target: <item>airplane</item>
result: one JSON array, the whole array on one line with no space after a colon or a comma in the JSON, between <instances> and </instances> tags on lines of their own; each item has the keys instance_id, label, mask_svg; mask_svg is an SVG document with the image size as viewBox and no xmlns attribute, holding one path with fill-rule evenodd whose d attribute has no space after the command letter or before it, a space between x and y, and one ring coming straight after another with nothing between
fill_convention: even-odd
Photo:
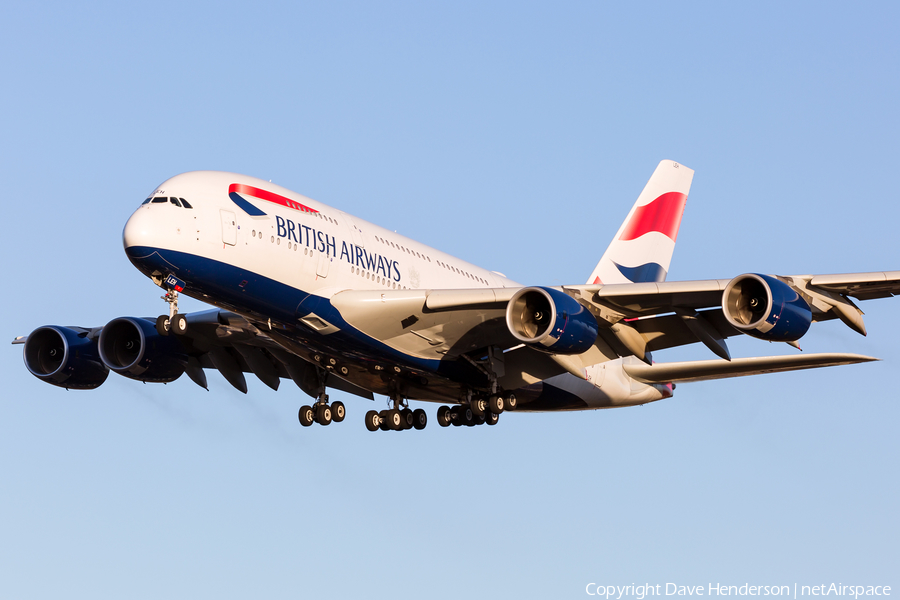
<instances>
[{"instance_id":1,"label":"airplane","mask_svg":"<svg viewBox=\"0 0 900 600\"><path fill-rule=\"evenodd\" d=\"M172 382L184 374L208 391L205 369L217 369L233 387L247 394L246 372L276 391L282 379L291 378L313 401L298 409L301 426L344 421L347 409L341 401L329 402L329 387L372 401L376 394L387 396L390 409L366 411L365 424L369 431L423 429L429 420L423 408L411 409L410 400L440 403L436 416L439 426L497 425L502 413L589 410L640 405L672 397L678 383L859 363L878 359L857 354L831 353L732 358L725 339L738 335L795 345L815 322L837 319L864 336L867 332L856 300L890 297L900 292L900 272L785 276L745 273L726 280L666 281L694 171L674 161L661 161L585 284L529 287L269 182L233 173L206 171L182 173L162 183L139 206L124 226L123 245L131 264L163 290L168 312L156 317L118 317L100 327L42 326L12 342L23 345L26 368L40 380L67 389L97 389L112 371L141 382ZM651 353L698 342L716 356L708 360L656 363ZM189 314L178 312L179 293L205 302L217 308Z\"/></svg>"}]
</instances>

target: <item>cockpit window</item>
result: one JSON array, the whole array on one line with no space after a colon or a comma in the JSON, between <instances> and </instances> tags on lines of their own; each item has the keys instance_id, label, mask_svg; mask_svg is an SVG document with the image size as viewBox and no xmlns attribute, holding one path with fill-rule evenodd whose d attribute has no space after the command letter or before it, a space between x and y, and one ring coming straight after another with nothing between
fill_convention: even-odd
<instances>
[{"instance_id":1,"label":"cockpit window","mask_svg":"<svg viewBox=\"0 0 900 600\"><path fill-rule=\"evenodd\" d=\"M168 202L168 198L166 197L156 197L152 199L152 203L163 203Z\"/></svg>"},{"instance_id":2,"label":"cockpit window","mask_svg":"<svg viewBox=\"0 0 900 600\"><path fill-rule=\"evenodd\" d=\"M180 208L181 206L181 204L179 202L178 198L174 197L170 197L169 199L170 203L171 203Z\"/></svg>"},{"instance_id":3,"label":"cockpit window","mask_svg":"<svg viewBox=\"0 0 900 600\"><path fill-rule=\"evenodd\" d=\"M141 205L145 205L151 202L151 200L152 198L149 198L149 197L143 201Z\"/></svg>"},{"instance_id":4,"label":"cockpit window","mask_svg":"<svg viewBox=\"0 0 900 600\"><path fill-rule=\"evenodd\" d=\"M187 202L184 198L180 198L181 204L185 207L183 208L191 209L193 208L191 204Z\"/></svg>"}]
</instances>

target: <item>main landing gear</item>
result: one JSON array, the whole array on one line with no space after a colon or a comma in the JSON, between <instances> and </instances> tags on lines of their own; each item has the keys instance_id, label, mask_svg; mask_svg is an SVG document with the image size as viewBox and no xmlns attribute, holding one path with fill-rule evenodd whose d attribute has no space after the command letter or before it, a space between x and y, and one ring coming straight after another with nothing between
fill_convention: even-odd
<instances>
[{"instance_id":1,"label":"main landing gear","mask_svg":"<svg viewBox=\"0 0 900 600\"><path fill-rule=\"evenodd\" d=\"M496 425L502 412L515 409L517 402L515 395L511 393L504 394L493 394L486 399L482 398L471 399L470 403L452 407L448 406L440 406L437 412L437 420L440 427L457 426L473 426L483 424Z\"/></svg>"},{"instance_id":2,"label":"main landing gear","mask_svg":"<svg viewBox=\"0 0 900 600\"><path fill-rule=\"evenodd\" d=\"M368 430L373 432L379 430L386 431L391 430L398 431L410 429L422 430L427 426L427 413L422 409L413 410L404 404L402 398L398 396L393 399L393 409L379 411L371 410L365 414L365 423Z\"/></svg>"},{"instance_id":3,"label":"main landing gear","mask_svg":"<svg viewBox=\"0 0 900 600\"><path fill-rule=\"evenodd\" d=\"M339 422L343 421L346 415L346 410L343 402L337 401L332 404L328 404L328 396L326 392L326 382L328 377L328 373L325 369L317 368L316 373L318 381L318 390L315 403L311 406L307 405L300 407L298 415L299 421L302 426L307 427L315 423L326 426L333 422Z\"/></svg>"},{"instance_id":4,"label":"main landing gear","mask_svg":"<svg viewBox=\"0 0 900 600\"><path fill-rule=\"evenodd\" d=\"M307 405L300 407L298 415L299 421L302 426L307 427L315 423L326 426L333 422L339 422L343 421L346 415L346 410L344 404L338 401L328 405L328 395L324 393L319 395L316 403L311 406Z\"/></svg>"}]
</instances>

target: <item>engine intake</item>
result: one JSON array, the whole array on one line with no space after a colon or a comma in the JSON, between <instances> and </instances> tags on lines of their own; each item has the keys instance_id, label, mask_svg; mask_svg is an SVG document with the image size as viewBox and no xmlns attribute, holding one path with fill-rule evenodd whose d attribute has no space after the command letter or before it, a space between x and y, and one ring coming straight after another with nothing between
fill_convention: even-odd
<instances>
[{"instance_id":1,"label":"engine intake","mask_svg":"<svg viewBox=\"0 0 900 600\"><path fill-rule=\"evenodd\" d=\"M733 279L726 287L723 293L722 306L725 317L733 327L753 337L769 341L795 341L801 338L808 330L812 321L812 312L806 301L790 286L774 277L758 274L744 274Z\"/></svg>"},{"instance_id":2,"label":"engine intake","mask_svg":"<svg viewBox=\"0 0 900 600\"><path fill-rule=\"evenodd\" d=\"M551 288L541 287L520 288L513 296L507 306L506 319L509 330L516 339L536 349L555 354L579 354L585 352L595 343L598 333L598 325L595 317L573 298L562 292Z\"/></svg>"},{"instance_id":3,"label":"engine intake","mask_svg":"<svg viewBox=\"0 0 900 600\"><path fill-rule=\"evenodd\" d=\"M67 389L95 389L105 382L109 373L99 357L96 339L88 337L88 331L80 332L66 327L44 326L36 329L29 335L24 348L24 359L26 366L31 373L43 381Z\"/></svg>"},{"instance_id":4,"label":"engine intake","mask_svg":"<svg viewBox=\"0 0 900 600\"><path fill-rule=\"evenodd\" d=\"M129 378L146 382L172 382L183 374L187 358L179 342L174 337L162 336L156 331L155 324L143 318L122 317L110 321L103 329L99 338L99 351L102 361L109 369Z\"/></svg>"}]
</instances>

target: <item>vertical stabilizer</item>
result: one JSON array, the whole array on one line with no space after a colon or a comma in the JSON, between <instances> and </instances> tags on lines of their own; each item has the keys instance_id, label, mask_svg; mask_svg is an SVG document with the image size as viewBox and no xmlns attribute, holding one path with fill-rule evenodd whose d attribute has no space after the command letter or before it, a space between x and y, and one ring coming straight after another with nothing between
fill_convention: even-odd
<instances>
[{"instance_id":1,"label":"vertical stabilizer","mask_svg":"<svg viewBox=\"0 0 900 600\"><path fill-rule=\"evenodd\" d=\"M681 220L694 171L673 161L665 160L659 164L617 233L588 280L588 284L608 284L664 281L668 272Z\"/></svg>"}]
</instances>

